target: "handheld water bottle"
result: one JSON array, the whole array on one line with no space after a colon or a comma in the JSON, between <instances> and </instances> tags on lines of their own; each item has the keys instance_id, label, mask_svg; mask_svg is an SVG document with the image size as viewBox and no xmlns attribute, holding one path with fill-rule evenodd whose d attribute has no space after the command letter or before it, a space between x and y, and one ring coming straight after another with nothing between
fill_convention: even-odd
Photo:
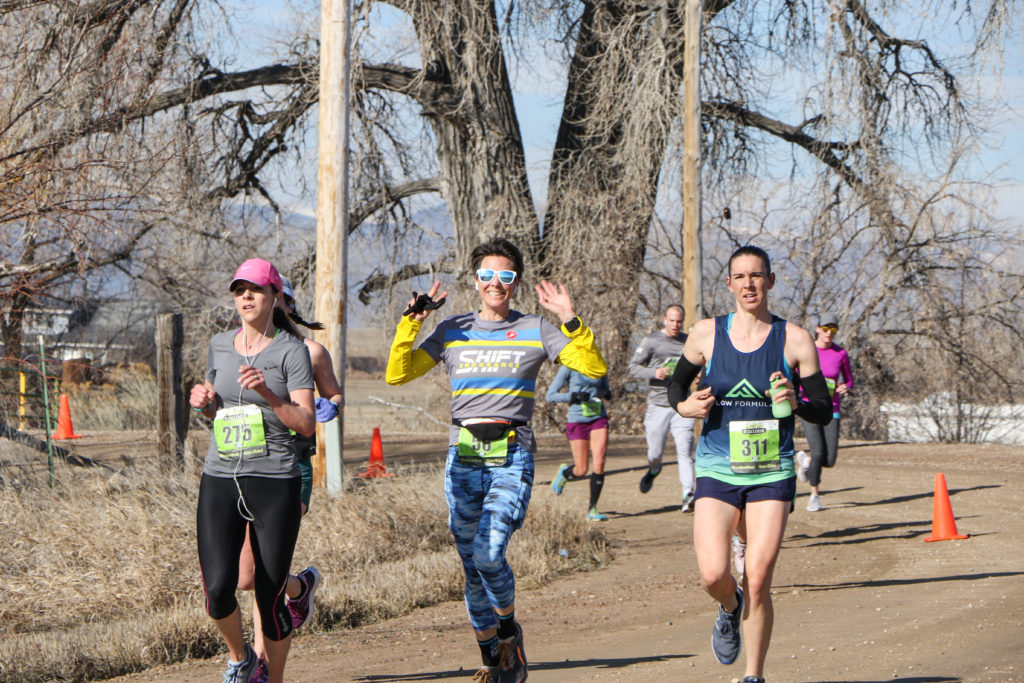
<instances>
[{"instance_id":1,"label":"handheld water bottle","mask_svg":"<svg viewBox=\"0 0 1024 683\"><path fill-rule=\"evenodd\" d=\"M789 401L778 402L774 402L774 398L778 392L782 391L783 387L778 384L783 381L783 377L779 376L773 381L769 393L773 400L772 407L772 413L775 418L780 419L788 417L792 414L792 407Z\"/></svg>"}]
</instances>

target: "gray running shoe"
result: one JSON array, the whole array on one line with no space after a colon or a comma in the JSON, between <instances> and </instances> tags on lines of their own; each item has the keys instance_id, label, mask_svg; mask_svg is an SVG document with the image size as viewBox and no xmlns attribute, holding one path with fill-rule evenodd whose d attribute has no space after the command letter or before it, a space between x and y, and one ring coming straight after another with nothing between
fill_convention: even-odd
<instances>
[{"instance_id":1,"label":"gray running shoe","mask_svg":"<svg viewBox=\"0 0 1024 683\"><path fill-rule=\"evenodd\" d=\"M755 676L747 676L743 679L741 683L765 683L765 679L759 676Z\"/></svg>"},{"instance_id":2,"label":"gray running shoe","mask_svg":"<svg viewBox=\"0 0 1024 683\"><path fill-rule=\"evenodd\" d=\"M641 493L648 493L652 488L655 478L660 474L660 470L656 473L649 469L643 476L639 484L639 489Z\"/></svg>"},{"instance_id":3,"label":"gray running shoe","mask_svg":"<svg viewBox=\"0 0 1024 683\"><path fill-rule=\"evenodd\" d=\"M297 577L304 586L305 590L300 597L293 600L289 600L287 604L291 619L293 628L298 629L305 625L312 615L315 593L321 581L321 575L315 567L311 566L298 573Z\"/></svg>"},{"instance_id":4,"label":"gray running shoe","mask_svg":"<svg viewBox=\"0 0 1024 683\"><path fill-rule=\"evenodd\" d=\"M809 511L814 512L822 510L822 506L820 500L820 495L811 493L813 494L810 494L806 508Z\"/></svg>"},{"instance_id":5,"label":"gray running shoe","mask_svg":"<svg viewBox=\"0 0 1024 683\"><path fill-rule=\"evenodd\" d=\"M228 666L223 675L223 683L249 683L251 678L257 671L259 660L254 650L247 644L245 645L246 657L242 662L228 662Z\"/></svg>"},{"instance_id":6,"label":"gray running shoe","mask_svg":"<svg viewBox=\"0 0 1024 683\"><path fill-rule=\"evenodd\" d=\"M688 492L683 494L682 502L681 507L681 512L686 513L693 511L694 498L696 498L692 492Z\"/></svg>"},{"instance_id":7,"label":"gray running shoe","mask_svg":"<svg viewBox=\"0 0 1024 683\"><path fill-rule=\"evenodd\" d=\"M735 662L741 649L741 640L740 625L743 608L743 592L741 587L737 587L736 597L739 603L735 613L728 613L720 604L712 637L712 647L714 655L719 662L727 665Z\"/></svg>"},{"instance_id":8,"label":"gray running shoe","mask_svg":"<svg viewBox=\"0 0 1024 683\"><path fill-rule=\"evenodd\" d=\"M515 635L510 638L499 640L498 646L500 661L498 668L498 683L521 683L527 680L528 674L528 667L525 652L523 634L520 625L516 621L515 626Z\"/></svg>"}]
</instances>

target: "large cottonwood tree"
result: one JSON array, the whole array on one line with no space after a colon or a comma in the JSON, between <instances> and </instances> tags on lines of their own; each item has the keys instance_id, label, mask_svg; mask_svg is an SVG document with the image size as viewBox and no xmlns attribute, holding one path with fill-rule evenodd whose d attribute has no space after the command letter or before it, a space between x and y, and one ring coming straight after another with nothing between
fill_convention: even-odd
<instances>
[{"instance_id":1,"label":"large cottonwood tree","mask_svg":"<svg viewBox=\"0 0 1024 683\"><path fill-rule=\"evenodd\" d=\"M627 352L645 279L674 280L673 271L645 272L657 197L678 144L685 2L555 0L537 4L496 3L488 0L388 2L406 13L415 28L420 68L405 67L401 83L362 82L365 88L413 98L434 133L441 192L449 209L455 237L448 267L456 273L465 267L466 249L484 235L501 232L521 241L541 274L569 283L596 328L607 355L618 365ZM987 49L998 51L1014 2L905 2L840 0L706 0L702 74L705 189L714 198L737 177L752 181L772 150L789 149L795 191L809 225L785 231L794 266L798 272L823 259L861 254L866 260L852 285L864 292L848 311L869 333L895 312L893 292L907 282L942 285L931 276L950 268L983 266L978 249L998 234L939 218L972 201L960 163L965 150L976 143L985 111L974 87ZM542 229L534 219L506 66L522 33L539 28L566 47L567 75L561 121L552 157ZM772 233L767 214L746 211L747 231L709 219L721 231L707 242L726 250L751 238L751 224ZM791 293L790 313L801 314L832 301L821 286ZM404 263L392 272L421 275L440 264ZM367 290L392 281L383 277L368 280ZM976 251L961 253L969 235Z\"/></svg>"}]
</instances>

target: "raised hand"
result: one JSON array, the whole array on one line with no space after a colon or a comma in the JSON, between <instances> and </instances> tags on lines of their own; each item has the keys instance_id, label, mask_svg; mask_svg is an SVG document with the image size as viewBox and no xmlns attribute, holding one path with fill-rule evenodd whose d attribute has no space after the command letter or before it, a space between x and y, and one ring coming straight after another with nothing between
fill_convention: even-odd
<instances>
[{"instance_id":1,"label":"raised hand","mask_svg":"<svg viewBox=\"0 0 1024 683\"><path fill-rule=\"evenodd\" d=\"M571 299L564 285L557 285L543 279L535 288L540 305L545 309L555 314L562 323L572 320L575 316Z\"/></svg>"},{"instance_id":2,"label":"raised hand","mask_svg":"<svg viewBox=\"0 0 1024 683\"><path fill-rule=\"evenodd\" d=\"M432 305L423 306L421 311L417 303L417 299L424 295L419 295L414 291L413 296L410 300L404 315L408 315L412 319L421 322L427 318L433 310L437 310L447 297L447 291L443 292L439 298L435 298L440 287L440 281L435 281L426 296L432 300Z\"/></svg>"}]
</instances>

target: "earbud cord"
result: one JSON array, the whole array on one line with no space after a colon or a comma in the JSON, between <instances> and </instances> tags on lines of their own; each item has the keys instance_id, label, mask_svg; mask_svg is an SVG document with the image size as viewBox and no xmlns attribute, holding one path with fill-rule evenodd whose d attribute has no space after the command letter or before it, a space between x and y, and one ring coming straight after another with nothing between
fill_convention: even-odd
<instances>
[{"instance_id":1,"label":"earbud cord","mask_svg":"<svg viewBox=\"0 0 1024 683\"><path fill-rule=\"evenodd\" d=\"M243 462L243 457L240 453L236 463L235 470L232 477L238 491L239 497L236 506L240 515L245 519L250 522L254 521L254 517L245 500L238 478L238 474L241 469ZM242 355L246 365L253 366L262 349L256 352L251 361L249 359L246 352L248 348L247 339L244 324L242 329L243 341L243 350ZM257 347L264 341L271 321L273 317L271 314L268 320L260 339L257 343ZM243 389L240 386L238 402L241 406Z\"/></svg>"}]
</instances>

